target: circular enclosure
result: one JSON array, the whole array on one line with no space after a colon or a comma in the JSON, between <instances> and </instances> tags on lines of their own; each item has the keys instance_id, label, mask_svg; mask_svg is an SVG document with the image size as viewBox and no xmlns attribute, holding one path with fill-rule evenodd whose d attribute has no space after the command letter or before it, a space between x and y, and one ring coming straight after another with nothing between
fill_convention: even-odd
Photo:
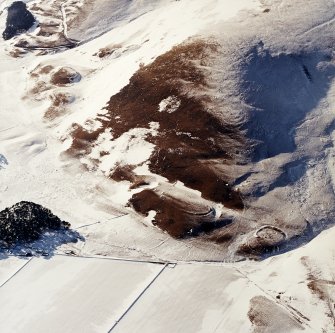
<instances>
[{"instance_id":1,"label":"circular enclosure","mask_svg":"<svg viewBox=\"0 0 335 333\"><path fill-rule=\"evenodd\" d=\"M274 226L268 225L264 226L263 226L257 230L255 236L262 239L270 242L274 244L279 243L286 239L286 233L280 229Z\"/></svg>"}]
</instances>

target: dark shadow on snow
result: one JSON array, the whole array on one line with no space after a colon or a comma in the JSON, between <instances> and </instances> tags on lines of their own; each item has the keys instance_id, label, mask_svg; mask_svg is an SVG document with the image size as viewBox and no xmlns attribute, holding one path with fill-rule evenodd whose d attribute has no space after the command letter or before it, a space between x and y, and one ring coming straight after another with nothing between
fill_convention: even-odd
<instances>
[{"instance_id":1,"label":"dark shadow on snow","mask_svg":"<svg viewBox=\"0 0 335 333\"><path fill-rule=\"evenodd\" d=\"M330 219L326 219L322 218L318 223L313 223L313 225L306 221L306 226L304 231L299 235L290 238L279 244L271 249L264 252L261 257L262 260L267 258L285 253L296 249L309 243L320 234L334 225L334 221Z\"/></svg>"},{"instance_id":2,"label":"dark shadow on snow","mask_svg":"<svg viewBox=\"0 0 335 333\"><path fill-rule=\"evenodd\" d=\"M254 146L250 157L253 162L257 162L285 153L294 153L297 148L295 140L296 136L296 130L312 110L316 108L328 92L335 75L335 67L331 62L331 55L325 51L302 52L298 54L284 53L272 54L260 43L248 52L241 70L241 86L245 102L251 107L246 124L244 126L247 136ZM260 197L278 187L283 187L294 184L304 176L307 169L308 158L300 157L281 166L281 172L270 184L257 186L253 192L253 196ZM247 179L252 173L248 173L238 179L235 185ZM325 135L335 127L333 122L325 130Z\"/></svg>"},{"instance_id":3,"label":"dark shadow on snow","mask_svg":"<svg viewBox=\"0 0 335 333\"><path fill-rule=\"evenodd\" d=\"M242 72L242 81L241 86L246 103L252 107L248 121L245 126L247 136L255 143L253 157L255 162L281 154L293 152L296 148L295 141L295 130L310 111L312 111L327 94L335 74L335 67L330 62L330 55L321 51L308 52L297 54L288 54L282 53L274 55L270 54L269 50L265 50L261 41L258 46L254 47L247 55Z\"/></svg>"},{"instance_id":4,"label":"dark shadow on snow","mask_svg":"<svg viewBox=\"0 0 335 333\"><path fill-rule=\"evenodd\" d=\"M71 230L68 222L63 221L56 216L48 209L32 202L23 201L5 209L0 212L0 259L6 258L8 255L23 256L29 256L42 255L46 257L52 256L58 247L64 244L71 243L75 243L79 240L85 240L77 231Z\"/></svg>"},{"instance_id":5,"label":"dark shadow on snow","mask_svg":"<svg viewBox=\"0 0 335 333\"><path fill-rule=\"evenodd\" d=\"M10 256L24 257L41 256L46 259L50 259L56 252L58 247L62 245L71 243L75 244L79 241L83 241L86 239L76 231L69 229L65 230L56 231L52 230L47 231L41 235L39 239L33 242L29 243L23 243L17 244L13 247L0 249L0 260L8 258Z\"/></svg>"}]
</instances>

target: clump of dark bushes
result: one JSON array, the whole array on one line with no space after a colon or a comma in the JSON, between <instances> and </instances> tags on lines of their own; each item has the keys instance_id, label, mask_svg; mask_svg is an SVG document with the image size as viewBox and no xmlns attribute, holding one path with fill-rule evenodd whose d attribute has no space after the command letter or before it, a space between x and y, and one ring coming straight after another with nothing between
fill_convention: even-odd
<instances>
[{"instance_id":1,"label":"clump of dark bushes","mask_svg":"<svg viewBox=\"0 0 335 333\"><path fill-rule=\"evenodd\" d=\"M2 35L4 40L10 39L16 35L20 33L24 32L28 30L32 27L35 22L35 18L27 8L25 3L21 1L14 1L8 9L8 14L6 22L6 27Z\"/></svg>"},{"instance_id":2,"label":"clump of dark bushes","mask_svg":"<svg viewBox=\"0 0 335 333\"><path fill-rule=\"evenodd\" d=\"M1 211L0 212L0 245L3 247L9 247L21 242L30 242L38 239L42 233L48 230L57 230L68 229L71 225L68 223L63 221L53 214L50 210L32 202L23 201Z\"/></svg>"}]
</instances>

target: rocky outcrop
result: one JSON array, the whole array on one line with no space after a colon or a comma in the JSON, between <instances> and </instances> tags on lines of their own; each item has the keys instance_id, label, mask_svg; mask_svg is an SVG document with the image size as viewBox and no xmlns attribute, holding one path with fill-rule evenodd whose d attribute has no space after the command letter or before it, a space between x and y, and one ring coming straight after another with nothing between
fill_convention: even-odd
<instances>
[{"instance_id":1,"label":"rocky outcrop","mask_svg":"<svg viewBox=\"0 0 335 333\"><path fill-rule=\"evenodd\" d=\"M17 34L24 32L31 28L35 22L34 16L28 11L25 3L21 1L14 1L8 9L8 14L6 22L6 28L3 33L3 39L6 40L10 39Z\"/></svg>"},{"instance_id":2,"label":"rocky outcrop","mask_svg":"<svg viewBox=\"0 0 335 333\"><path fill-rule=\"evenodd\" d=\"M0 245L4 247L8 247L16 244L20 242L29 242L38 239L43 232L49 230L54 230L69 229L70 224L61 220L48 209L40 205L30 202L22 201L9 208L7 208L0 212Z\"/></svg>"}]
</instances>

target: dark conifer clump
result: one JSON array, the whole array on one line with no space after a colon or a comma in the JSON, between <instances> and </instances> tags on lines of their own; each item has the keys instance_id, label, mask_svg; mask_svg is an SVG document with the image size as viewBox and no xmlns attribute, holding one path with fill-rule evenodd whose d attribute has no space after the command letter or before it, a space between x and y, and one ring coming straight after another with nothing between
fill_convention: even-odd
<instances>
[{"instance_id":1,"label":"dark conifer clump","mask_svg":"<svg viewBox=\"0 0 335 333\"><path fill-rule=\"evenodd\" d=\"M14 1L8 9L8 14L6 22L6 28L3 33L3 39L6 40L10 39L17 34L24 32L31 28L35 22L34 16L28 11L25 3L21 1Z\"/></svg>"},{"instance_id":2,"label":"dark conifer clump","mask_svg":"<svg viewBox=\"0 0 335 333\"><path fill-rule=\"evenodd\" d=\"M1 211L0 212L0 244L6 247L14 245L19 242L29 242L38 239L43 232L51 229L52 230L69 229L70 224L61 220L48 209L40 205L30 202L23 201Z\"/></svg>"}]
</instances>

